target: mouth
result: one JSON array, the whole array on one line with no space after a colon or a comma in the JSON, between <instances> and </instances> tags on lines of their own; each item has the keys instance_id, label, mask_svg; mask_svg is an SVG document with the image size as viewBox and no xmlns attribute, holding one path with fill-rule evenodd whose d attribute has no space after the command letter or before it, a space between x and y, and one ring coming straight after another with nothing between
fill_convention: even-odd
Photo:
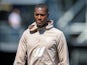
<instances>
[{"instance_id":1,"label":"mouth","mask_svg":"<svg viewBox=\"0 0 87 65\"><path fill-rule=\"evenodd\" d=\"M40 28L42 27L42 22L40 21L35 22L37 23L37 27L41 27Z\"/></svg>"},{"instance_id":2,"label":"mouth","mask_svg":"<svg viewBox=\"0 0 87 65\"><path fill-rule=\"evenodd\" d=\"M36 23L41 25L42 24L41 21L36 21L38 22Z\"/></svg>"}]
</instances>

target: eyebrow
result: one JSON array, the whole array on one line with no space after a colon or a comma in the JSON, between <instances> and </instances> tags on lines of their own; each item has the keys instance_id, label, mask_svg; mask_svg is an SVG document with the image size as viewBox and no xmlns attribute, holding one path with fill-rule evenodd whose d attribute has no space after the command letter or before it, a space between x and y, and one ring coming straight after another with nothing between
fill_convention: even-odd
<instances>
[{"instance_id":1,"label":"eyebrow","mask_svg":"<svg viewBox=\"0 0 87 65\"><path fill-rule=\"evenodd\" d=\"M39 14L37 13L34 15L38 16L39 15L43 16L47 14Z\"/></svg>"}]
</instances>

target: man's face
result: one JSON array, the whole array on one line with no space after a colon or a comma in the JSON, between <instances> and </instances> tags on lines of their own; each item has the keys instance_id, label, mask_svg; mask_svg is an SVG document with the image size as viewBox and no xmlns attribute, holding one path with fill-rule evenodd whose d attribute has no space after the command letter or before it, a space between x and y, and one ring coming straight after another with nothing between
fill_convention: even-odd
<instances>
[{"instance_id":1,"label":"man's face","mask_svg":"<svg viewBox=\"0 0 87 65\"><path fill-rule=\"evenodd\" d=\"M46 22L48 15L46 8L35 8L34 15L35 20L38 27L42 27Z\"/></svg>"}]
</instances>

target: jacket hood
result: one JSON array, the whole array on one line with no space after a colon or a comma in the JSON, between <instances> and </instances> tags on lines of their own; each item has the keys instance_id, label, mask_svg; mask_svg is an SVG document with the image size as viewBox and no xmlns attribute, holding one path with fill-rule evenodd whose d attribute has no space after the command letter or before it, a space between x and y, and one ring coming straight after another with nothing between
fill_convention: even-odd
<instances>
[{"instance_id":1,"label":"jacket hood","mask_svg":"<svg viewBox=\"0 0 87 65\"><path fill-rule=\"evenodd\" d=\"M29 32L33 32L33 33L38 31L39 27L38 29L36 22L33 23L27 28L31 31ZM53 28L53 20L49 20L47 21L48 25L44 27L41 28L44 28L46 30L48 30L52 28Z\"/></svg>"}]
</instances>

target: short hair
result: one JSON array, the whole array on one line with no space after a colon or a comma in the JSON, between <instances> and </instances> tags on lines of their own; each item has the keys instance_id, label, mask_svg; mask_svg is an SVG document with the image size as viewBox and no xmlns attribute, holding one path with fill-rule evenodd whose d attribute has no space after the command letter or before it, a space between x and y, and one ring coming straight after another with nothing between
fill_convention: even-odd
<instances>
[{"instance_id":1,"label":"short hair","mask_svg":"<svg viewBox=\"0 0 87 65\"><path fill-rule=\"evenodd\" d=\"M37 8L46 8L47 14L48 12L48 6L45 4L38 4L34 7Z\"/></svg>"}]
</instances>

